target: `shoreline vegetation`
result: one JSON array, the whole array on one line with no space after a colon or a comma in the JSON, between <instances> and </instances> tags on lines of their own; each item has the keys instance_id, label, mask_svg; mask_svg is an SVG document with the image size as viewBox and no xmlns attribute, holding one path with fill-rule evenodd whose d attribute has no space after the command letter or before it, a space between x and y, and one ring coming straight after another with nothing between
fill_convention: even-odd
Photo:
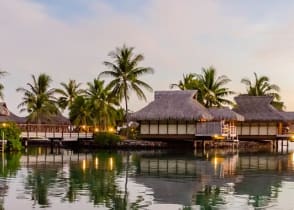
<instances>
[{"instance_id":1,"label":"shoreline vegetation","mask_svg":"<svg viewBox=\"0 0 294 210\"><path fill-rule=\"evenodd\" d=\"M97 77L91 82L86 82L86 88L82 89L82 83L70 78L68 82L61 82L59 88L52 87L52 80L51 76L44 73L37 75L31 75L32 81L25 84L27 85L16 89L17 92L22 94L22 101L18 104L19 111L27 114L26 121L28 123L40 124L46 122L50 122L58 116L62 116L62 113L69 112L69 122L80 129L86 125L93 126L96 134L94 141L99 142L102 146L106 146L110 147L118 143L122 139L135 139L138 132L137 128L131 126L128 122L130 112L129 107L130 94L135 94L139 100L147 100L144 91L153 91L152 87L141 79L142 76L155 73L152 67L144 67L140 65L144 59L143 54L136 54L134 47L129 47L125 45L116 48L108 54L110 60L104 61L103 63L107 70L99 72ZM231 81L226 75L218 76L215 67L202 68L201 73L193 73L183 74L183 78L176 83L170 84L170 89L176 88L182 90L198 90L197 100L205 107L210 108L214 107L221 108L229 105L232 107L237 106L227 97L236 93L225 86ZM281 100L279 93L280 89L279 86L270 83L270 79L266 76L259 76L255 73L252 81L248 78L243 78L240 82L246 86L246 94L252 96L271 96L275 99L271 104L281 111L285 108L284 104ZM3 91L4 87L0 82L0 96L3 100ZM0 71L0 77L4 77L8 72L4 71ZM108 83L103 79L107 77L111 79ZM125 141L127 145L132 145L132 142ZM115 135L116 130L120 136Z\"/></svg>"}]
</instances>

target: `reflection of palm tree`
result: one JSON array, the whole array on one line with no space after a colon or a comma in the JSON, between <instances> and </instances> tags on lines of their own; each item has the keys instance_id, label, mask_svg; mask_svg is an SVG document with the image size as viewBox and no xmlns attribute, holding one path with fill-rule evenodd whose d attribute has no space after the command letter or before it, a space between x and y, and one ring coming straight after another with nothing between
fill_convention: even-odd
<instances>
[{"instance_id":1,"label":"reflection of palm tree","mask_svg":"<svg viewBox=\"0 0 294 210\"><path fill-rule=\"evenodd\" d=\"M74 80L69 80L67 84L62 82L63 83L60 83L63 89L56 89L56 92L60 94L61 95L58 100L58 102L59 106L63 109L65 109L71 106L75 98L83 93L82 89L80 89L81 83L78 83Z\"/></svg>"},{"instance_id":2,"label":"reflection of palm tree","mask_svg":"<svg viewBox=\"0 0 294 210\"><path fill-rule=\"evenodd\" d=\"M55 89L49 87L52 80L48 75L44 74L40 74L37 78L32 74L33 83L27 83L28 89L21 87L22 88L17 88L17 92L23 93L22 102L18 106L18 108L21 108L20 112L26 111L29 113L28 120L32 122L36 122L40 124L41 119L50 117L53 114L57 114L58 112L56 101L55 95Z\"/></svg>"},{"instance_id":3,"label":"reflection of palm tree","mask_svg":"<svg viewBox=\"0 0 294 210\"><path fill-rule=\"evenodd\" d=\"M281 98L278 92L280 91L280 89L278 85L272 84L269 82L269 78L267 76L263 76L259 77L254 71L254 81L251 81L251 80L247 78L244 78L240 81L246 86L247 90L247 94L251 96L271 96L275 99L274 100L272 103L276 108L280 110L283 109L284 105L283 102L280 101Z\"/></svg>"},{"instance_id":4,"label":"reflection of palm tree","mask_svg":"<svg viewBox=\"0 0 294 210\"><path fill-rule=\"evenodd\" d=\"M35 168L30 175L28 175L26 186L26 188L32 190L32 200L36 201L41 207L45 207L49 206L48 193L49 187L51 184L56 182L56 178L58 173L56 169L49 169L45 170L43 169Z\"/></svg>"},{"instance_id":5,"label":"reflection of palm tree","mask_svg":"<svg viewBox=\"0 0 294 210\"><path fill-rule=\"evenodd\" d=\"M113 60L113 62L104 61L104 64L111 69L110 70L101 72L100 76L101 75L107 75L113 77L113 80L109 84L110 88L112 88L113 93L118 97L120 101L124 98L125 103L126 117L125 121L128 127L127 119L128 117L128 101L131 91L135 92L139 99L147 99L142 89L142 87L152 92L152 88L148 84L141 80L139 80L140 75L141 76L149 73L153 73L153 69L149 67L142 67L138 66L140 62L144 60L144 56L141 54L134 55L134 48L123 45L124 46L120 48L116 48L116 50L109 53L109 55ZM128 135L128 129L127 132Z\"/></svg>"}]
</instances>

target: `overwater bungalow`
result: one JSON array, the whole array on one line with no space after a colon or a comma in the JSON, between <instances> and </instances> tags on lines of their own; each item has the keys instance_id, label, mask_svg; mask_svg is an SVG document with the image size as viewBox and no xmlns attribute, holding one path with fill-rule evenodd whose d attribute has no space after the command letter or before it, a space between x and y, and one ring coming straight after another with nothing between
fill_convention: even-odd
<instances>
[{"instance_id":1,"label":"overwater bungalow","mask_svg":"<svg viewBox=\"0 0 294 210\"><path fill-rule=\"evenodd\" d=\"M290 115L286 112L282 113L271 105L273 98L270 96L255 96L241 95L234 98L237 104L237 106L233 110L243 116L244 116L245 120L244 122L239 122L237 126L237 130L240 139L276 139L278 135L281 135L285 133L285 127L289 120Z\"/></svg>"},{"instance_id":2,"label":"overwater bungalow","mask_svg":"<svg viewBox=\"0 0 294 210\"><path fill-rule=\"evenodd\" d=\"M213 118L209 111L196 100L197 95L197 91L156 91L154 101L153 101L141 110L130 115L130 120L137 121L140 125L140 134L141 138L146 139L191 139L195 138L195 134L196 124L204 121L208 121L213 119Z\"/></svg>"},{"instance_id":3,"label":"overwater bungalow","mask_svg":"<svg viewBox=\"0 0 294 210\"><path fill-rule=\"evenodd\" d=\"M237 137L235 121L244 120L242 116L227 108L219 109L207 109L197 101L197 90L187 90L181 91L156 91L154 100L144 108L130 115L129 120L136 121L140 123L140 137L143 139L168 139L170 140L175 139L192 140L201 139L224 138L232 139Z\"/></svg>"}]
</instances>

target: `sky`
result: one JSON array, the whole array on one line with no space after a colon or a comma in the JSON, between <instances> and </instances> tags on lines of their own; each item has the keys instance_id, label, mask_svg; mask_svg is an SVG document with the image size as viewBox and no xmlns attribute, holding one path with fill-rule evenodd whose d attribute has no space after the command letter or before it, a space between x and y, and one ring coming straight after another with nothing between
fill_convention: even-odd
<instances>
[{"instance_id":1,"label":"sky","mask_svg":"<svg viewBox=\"0 0 294 210\"><path fill-rule=\"evenodd\" d=\"M94 79L102 71L106 70L103 61L112 61L108 56L109 52L124 44L135 47L135 53L142 53L146 59L140 65L154 68L154 74L143 76L142 79L152 86L154 90L169 90L170 83L176 83L181 79L183 74L192 73L201 73L201 68L212 66L216 68L218 75L226 75L232 80L227 86L238 94L246 91L245 86L239 82L244 78L253 79L253 72L268 76L271 82L280 86L282 99L288 111L294 111L294 12L294 1L290 0L277 1L273 0L166 0L0 0L0 69L7 71L8 75L0 79L4 86L4 99L12 112L19 114L17 106L21 101L22 95L16 92L17 87L26 87L26 83L31 82L31 75L45 73L51 76L53 80L52 87L60 87L60 82L66 82L70 79L74 79L84 84ZM134 112L153 100L153 93L146 92L148 101L141 101L133 96L130 102L130 109Z\"/></svg>"}]
</instances>

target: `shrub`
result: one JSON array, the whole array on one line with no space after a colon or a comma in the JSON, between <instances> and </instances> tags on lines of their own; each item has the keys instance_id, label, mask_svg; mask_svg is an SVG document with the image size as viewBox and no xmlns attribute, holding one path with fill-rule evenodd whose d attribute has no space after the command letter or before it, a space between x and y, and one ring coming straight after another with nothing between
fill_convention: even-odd
<instances>
[{"instance_id":1,"label":"shrub","mask_svg":"<svg viewBox=\"0 0 294 210\"><path fill-rule=\"evenodd\" d=\"M117 135L113 133L105 132L99 132L94 135L94 142L100 146L115 146L120 140L121 142L121 140L120 136Z\"/></svg>"},{"instance_id":2,"label":"shrub","mask_svg":"<svg viewBox=\"0 0 294 210\"><path fill-rule=\"evenodd\" d=\"M21 131L17 125L15 123L9 122L10 123L5 123L5 126L0 126L0 132L1 136L0 138L2 141L3 135L3 131L4 133L4 139L8 140L7 141L6 149L12 151L19 151L22 149L22 145L20 139Z\"/></svg>"}]
</instances>

